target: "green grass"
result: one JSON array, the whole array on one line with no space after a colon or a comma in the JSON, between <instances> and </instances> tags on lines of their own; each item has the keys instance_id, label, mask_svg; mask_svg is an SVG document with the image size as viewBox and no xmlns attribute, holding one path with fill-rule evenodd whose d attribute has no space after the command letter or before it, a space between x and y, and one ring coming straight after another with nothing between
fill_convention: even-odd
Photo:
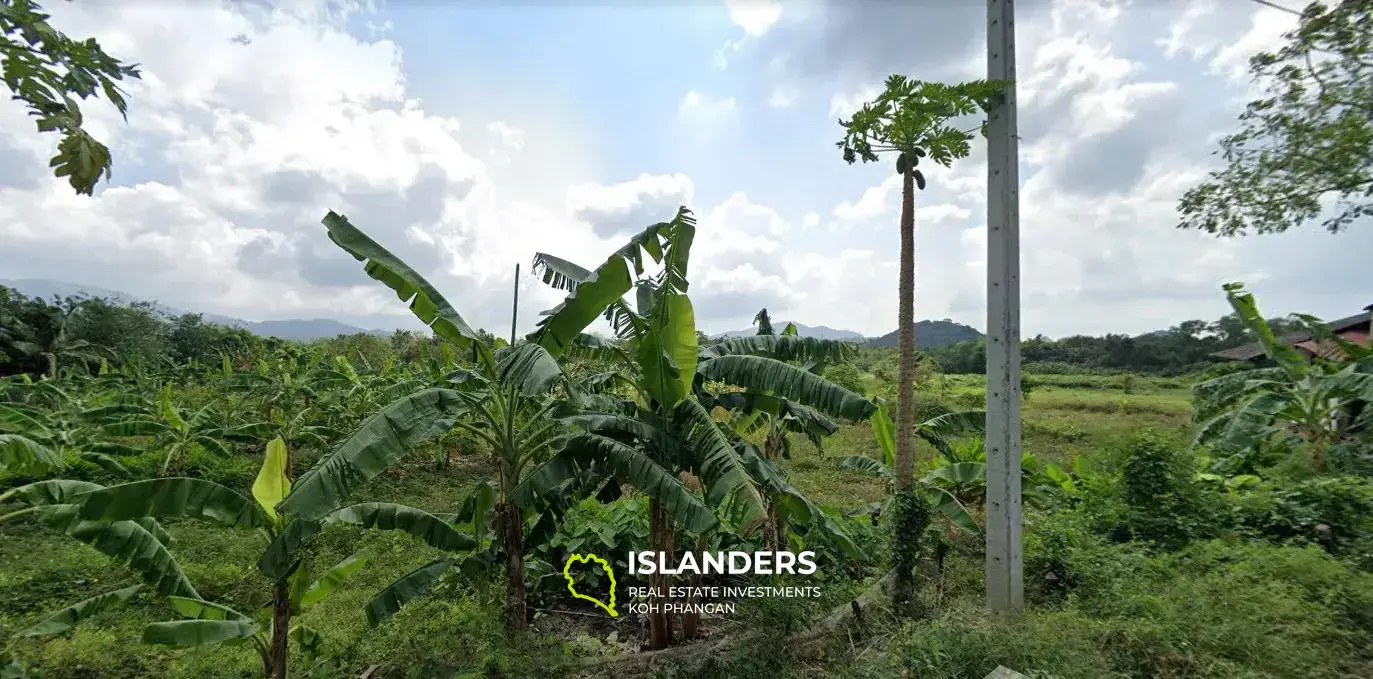
<instances>
[{"instance_id":1,"label":"green grass","mask_svg":"<svg viewBox=\"0 0 1373 679\"><path fill-rule=\"evenodd\" d=\"M913 623L874 619L869 637L837 640L818 656L768 642L738 650L689 677L825 676L852 679L920 677L979 679L1000 663L1037 677L1215 677L1254 678L1368 676L1373 673L1373 659L1361 645L1373 638L1373 575L1352 569L1319 549L1222 540L1199 541L1179 554L1154 553L1133 543L1109 544L1090 524L1086 508L1026 514L1026 588L1031 608L1016 622L984 613L980 537L953 539L942 572L930 568L921 581L931 615ZM605 634L588 628L512 642L501 630L498 581L491 584L495 599L482 602L459 577L445 577L433 592L374 629L367 625L362 607L380 588L439 554L407 535L335 526L324 531L311 547L310 564L329 565L362 550L370 561L344 588L298 619L324 634L329 665L312 670L307 658L293 657L293 676L352 677L377 664L387 677L565 677L555 666L570 657L603 652ZM1092 375L1036 375L1022 406L1024 451L1065 465L1079 458L1097 467L1109 464L1144 429L1184 446L1193 427L1186 380ZM257 657L243 645L176 651L137 643L145 623L176 617L166 604L146 592L124 608L103 613L60 638L18 641L13 649L43 677L246 677L260 672ZM138 581L135 576L92 549L29 523L17 521L0 525L0 641L56 607ZM259 534L190 521L168 522L175 552L203 597L257 613L269 600L268 584L254 566L265 542ZM879 455L869 424L846 424L818 450L798 435L783 466L794 486L821 506L853 511L886 496L884 480L836 468L835 459L848 455ZM409 504L439 514L453 513L474 482L493 476L488 459L478 451L457 455L445 469L437 468L431 448L417 451L355 493L353 501L383 500ZM821 603L750 602L721 634L748 629L795 629L817 612L863 589L865 583L832 575ZM922 407L981 408L985 383L980 376L950 376L921 385ZM253 454L229 461L196 454L187 461L193 472L246 491L261 459ZM1068 572L1077 588L1067 597L1055 594L1047 575ZM929 468L935 451L919 443L917 473ZM874 528L864 547L880 557L882 534ZM151 456L136 465L153 469L162 461Z\"/></svg>"}]
</instances>

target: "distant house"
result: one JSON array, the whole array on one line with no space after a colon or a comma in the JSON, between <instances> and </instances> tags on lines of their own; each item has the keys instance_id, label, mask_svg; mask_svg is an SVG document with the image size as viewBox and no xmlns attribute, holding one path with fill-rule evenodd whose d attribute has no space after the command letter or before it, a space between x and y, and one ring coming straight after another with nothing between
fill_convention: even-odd
<instances>
[{"instance_id":1,"label":"distant house","mask_svg":"<svg viewBox=\"0 0 1373 679\"><path fill-rule=\"evenodd\" d=\"M1332 321L1327 324L1332 333L1352 343L1367 345L1370 341L1370 322L1373 318L1373 305L1368 305L1362 313ZM1280 343L1296 347L1308 356L1334 357L1339 349L1332 342L1320 342L1313 338L1309 332L1295 332L1277 337ZM1264 353L1260 344L1256 342L1213 353L1212 357L1224 360L1237 361L1254 361L1264 358Z\"/></svg>"}]
</instances>

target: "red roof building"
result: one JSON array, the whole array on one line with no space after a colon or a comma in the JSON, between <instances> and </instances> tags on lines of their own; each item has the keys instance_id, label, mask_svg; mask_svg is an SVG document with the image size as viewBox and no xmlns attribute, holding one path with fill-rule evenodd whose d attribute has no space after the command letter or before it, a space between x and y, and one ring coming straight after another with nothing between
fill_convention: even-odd
<instances>
[{"instance_id":1,"label":"red roof building","mask_svg":"<svg viewBox=\"0 0 1373 679\"><path fill-rule=\"evenodd\" d=\"M1373 318L1373 305L1365 306L1364 313L1357 314L1331 322L1328 326L1331 332L1347 341L1364 346L1370 344L1371 322ZM1296 332L1278 337L1278 342L1296 347L1308 356L1320 356L1326 358L1337 358L1340 353L1338 346L1329 341L1318 341L1308 332ZM1253 361L1265 357L1262 347L1258 342L1228 349L1210 354L1215 358L1234 361Z\"/></svg>"}]
</instances>

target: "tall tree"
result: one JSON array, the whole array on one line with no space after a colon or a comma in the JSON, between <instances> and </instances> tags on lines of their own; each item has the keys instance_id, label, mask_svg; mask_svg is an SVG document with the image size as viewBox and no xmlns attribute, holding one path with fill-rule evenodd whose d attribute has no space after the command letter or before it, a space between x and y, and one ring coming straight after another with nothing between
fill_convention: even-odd
<instances>
[{"instance_id":1,"label":"tall tree","mask_svg":"<svg viewBox=\"0 0 1373 679\"><path fill-rule=\"evenodd\" d=\"M904 495L912 483L915 424L913 403L916 362L914 326L914 188L925 189L926 179L917 167L922 157L947 167L970 152L970 142L979 126L964 129L952 121L986 110L1001 85L980 80L952 85L919 81L894 74L887 79L885 90L847 120L839 119L845 135L837 144L846 162L877 162L881 153L897 154L895 170L903 179L900 225L900 263L898 315L899 350L895 453L895 491ZM896 563L897 577L893 592L894 606L903 610L913 595L914 550L897 550L901 563ZM923 511L912 495L912 501L896 504L918 514ZM897 515L894 526L924 525ZM895 535L895 540L919 541L920 535Z\"/></svg>"},{"instance_id":2,"label":"tall tree","mask_svg":"<svg viewBox=\"0 0 1373 679\"><path fill-rule=\"evenodd\" d=\"M84 117L74 96L82 100L102 94L125 116L127 103L117 83L126 77L138 79L141 75L136 65L125 64L105 53L95 39L76 40L53 28L39 4L30 0L0 0L0 72L13 97L26 105L40 132L58 132L61 136L56 155L49 161L56 177L65 177L78 194L91 195L98 180L110 177L112 162L109 149L83 129Z\"/></svg>"},{"instance_id":3,"label":"tall tree","mask_svg":"<svg viewBox=\"0 0 1373 679\"><path fill-rule=\"evenodd\" d=\"M1373 30L1373 0L1345 0L1332 7L1317 1L1303 10L1298 28L1284 35L1287 44L1276 52L1261 52L1250 59L1250 74L1264 86L1264 96L1250 102L1240 116L1241 130L1220 140L1220 153L1227 165L1181 197L1182 227L1224 236L1281 232L1320 217L1329 205L1333 210L1321 223L1330 233L1337 233L1359 217L1373 213Z\"/></svg>"}]
</instances>

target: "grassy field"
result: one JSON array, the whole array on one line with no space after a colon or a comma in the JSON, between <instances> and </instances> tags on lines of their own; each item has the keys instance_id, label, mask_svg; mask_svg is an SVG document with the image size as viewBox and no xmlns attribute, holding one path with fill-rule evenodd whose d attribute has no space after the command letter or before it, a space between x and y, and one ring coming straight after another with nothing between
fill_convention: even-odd
<instances>
[{"instance_id":1,"label":"grassy field","mask_svg":"<svg viewBox=\"0 0 1373 679\"><path fill-rule=\"evenodd\" d=\"M711 637L769 630L702 666L657 668L660 676L776 677L981 677L1000 663L1037 677L1336 677L1373 673L1368 643L1373 637L1373 578L1348 550L1334 556L1307 539L1264 540L1231 528L1203 527L1208 514L1234 513L1241 500L1208 496L1182 529L1190 531L1183 546L1163 551L1140 541L1111 538L1112 524L1129 521L1119 500L1122 464L1143 436L1169 450L1185 450L1192 429L1188 379L1136 376L1038 375L1024 401L1024 451L1079 473L1073 495L1025 513L1027 613L1015 622L988 617L982 606L981 538L937 527L938 557L922 568L921 597L927 615L913 622L872 617L867 636L841 635L818 648L793 649L778 640L821 612L854 596L885 567L884 533L863 513L849 520L868 561L822 568L823 597L817 601L748 600L727 620L706 621ZM293 656L292 677L355 677L371 669L371 677L578 677L575 662L621 654L644 634L642 620L577 618L546 611L567 607L555 597L535 597L535 634L513 641L501 631L499 583L445 576L433 591L374 628L368 625L361 609L377 590L440 553L403 534L330 526L313 545L311 558L328 564L365 549L370 562L339 591L299 618L325 637L317 657ZM54 608L139 580L95 550L29 521L0 523L0 634L36 677L259 677L262 666L250 647L228 645L180 650L138 643L144 624L173 617L163 599L142 593L128 606L99 614L64 635L40 640L8 637ZM254 566L264 544L259 534L188 521L167 521L177 556L204 598L254 612L269 604L270 585ZM783 466L793 487L839 516L885 498L884 480L836 467L835 460L846 455L880 456L871 425L846 424L818 450L798 436ZM453 513L471 486L494 473L482 451L458 451L444 469L437 466L433 447L424 447L368 484L353 499L399 501L440 515ZM939 376L921 389L925 415L980 406L984 382L978 376ZM226 460L192 449L186 472L247 491L262 460L254 454ZM568 518L565 534L588 522L611 520L600 505ZM636 521L622 522L614 539L627 548L643 539ZM135 473L154 471L160 456L128 461ZM931 468L936 451L922 443L919 470ZM624 516L643 516L633 504ZM0 489L18 482L0 477ZM317 451L296 463L309 465Z\"/></svg>"}]
</instances>

